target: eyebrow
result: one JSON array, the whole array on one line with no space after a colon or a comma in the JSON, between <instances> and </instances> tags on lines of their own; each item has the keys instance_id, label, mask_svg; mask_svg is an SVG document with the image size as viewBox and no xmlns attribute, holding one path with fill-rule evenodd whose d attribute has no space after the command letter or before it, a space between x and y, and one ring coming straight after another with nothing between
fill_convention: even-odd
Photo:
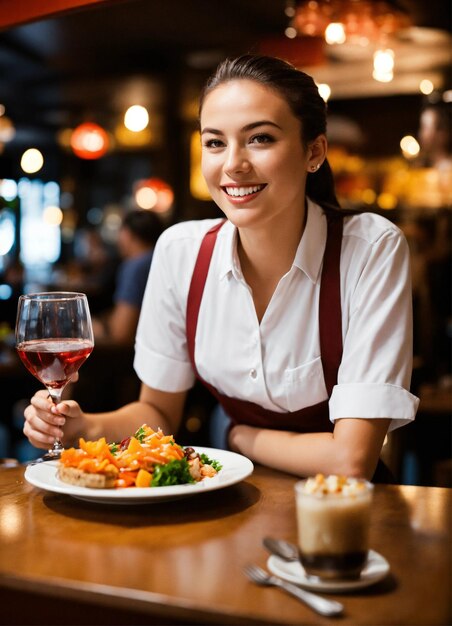
<instances>
[{"instance_id":1,"label":"eyebrow","mask_svg":"<svg viewBox=\"0 0 452 626\"><path fill-rule=\"evenodd\" d=\"M261 126L272 126L280 130L282 128L277 124L269 120L262 120L253 122L244 126L241 130L246 132L254 129ZM223 133L222 131L214 128L206 127L201 132L201 134L210 133L216 135L222 135Z\"/></svg>"}]
</instances>

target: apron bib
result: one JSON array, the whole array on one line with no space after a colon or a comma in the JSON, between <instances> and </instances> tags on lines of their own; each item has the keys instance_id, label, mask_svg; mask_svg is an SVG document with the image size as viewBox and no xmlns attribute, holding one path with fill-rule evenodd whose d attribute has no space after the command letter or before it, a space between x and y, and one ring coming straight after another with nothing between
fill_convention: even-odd
<instances>
[{"instance_id":1,"label":"apron bib","mask_svg":"<svg viewBox=\"0 0 452 626\"><path fill-rule=\"evenodd\" d=\"M187 302L186 323L187 346L190 360L195 373L200 382L205 385L221 405L231 420L231 427L240 424L269 429L284 430L301 433L332 432L335 425L330 421L328 402L334 386L337 382L337 375L342 356L342 329L340 279L340 260L343 224L342 216L328 218L327 240L324 253L319 300L319 326L321 359L328 399L317 404L292 412L281 413L269 410L251 402L227 396L201 378L195 365L195 340L200 306L212 256L218 233L225 221L218 223L206 233L201 244L191 281ZM395 482L389 471L380 460L373 481L378 482Z\"/></svg>"}]
</instances>

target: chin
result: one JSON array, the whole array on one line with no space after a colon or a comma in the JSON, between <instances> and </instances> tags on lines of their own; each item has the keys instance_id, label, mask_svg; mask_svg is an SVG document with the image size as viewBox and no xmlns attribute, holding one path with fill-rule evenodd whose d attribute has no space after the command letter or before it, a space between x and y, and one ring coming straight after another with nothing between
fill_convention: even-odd
<instances>
[{"instance_id":1,"label":"chin","mask_svg":"<svg viewBox=\"0 0 452 626\"><path fill-rule=\"evenodd\" d=\"M251 226L256 224L259 219L259 215L256 209L244 208L229 208L220 207L226 217L232 224L238 228L243 227Z\"/></svg>"}]
</instances>

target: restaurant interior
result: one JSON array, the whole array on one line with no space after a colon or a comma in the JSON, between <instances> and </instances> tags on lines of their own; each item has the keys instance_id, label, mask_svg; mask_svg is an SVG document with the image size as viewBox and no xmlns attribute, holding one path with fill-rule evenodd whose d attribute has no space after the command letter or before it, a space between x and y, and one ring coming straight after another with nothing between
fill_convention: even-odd
<instances>
[{"instance_id":1,"label":"restaurant interior","mask_svg":"<svg viewBox=\"0 0 452 626\"><path fill-rule=\"evenodd\" d=\"M329 160L335 176L337 194L343 207L378 212L396 223L404 231L410 247L413 281L414 339L413 391L421 400L416 422L390 435L384 449L384 458L402 484L452 486L451 439L452 377L451 251L452 179L451 123L452 91L452 27L450 3L421 0L354 1L244 0L51 0L39 2L0 0L0 371L2 402L0 429L0 456L26 462L41 452L31 448L22 433L24 406L41 385L26 371L16 355L14 329L19 294L50 290L84 291L88 295L92 316L100 316L112 307L115 273L119 263L117 240L122 218L137 207L156 213L164 228L179 221L220 216L200 174L200 147L197 129L197 99L203 82L225 56L251 52L280 56L313 76L328 106ZM88 411L106 410L137 398L139 382L133 370L133 347L100 341L80 372L80 381L71 388L72 396ZM187 402L180 439L207 446L209 416L215 403L205 391L195 385ZM440 123L431 111L447 111Z\"/></svg>"}]
</instances>

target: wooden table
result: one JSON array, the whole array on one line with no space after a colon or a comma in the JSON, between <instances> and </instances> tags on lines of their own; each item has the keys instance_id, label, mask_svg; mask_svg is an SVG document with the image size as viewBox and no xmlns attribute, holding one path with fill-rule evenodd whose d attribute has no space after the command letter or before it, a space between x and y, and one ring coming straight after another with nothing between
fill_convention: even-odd
<instances>
[{"instance_id":1,"label":"wooden table","mask_svg":"<svg viewBox=\"0 0 452 626\"><path fill-rule=\"evenodd\" d=\"M151 505L123 506L93 504L42 491L27 484L23 479L24 467L0 470L0 624L326 624L332 621L317 615L295 599L274 588L259 588L244 577L242 567L252 561L265 567L267 556L261 542L266 534L294 541L296 537L293 488L296 478L260 467L247 480L228 488L181 500ZM345 615L333 621L346 625L446 625L452 622L450 601L451 577L450 489L404 486L376 486L371 531L371 546L389 560L392 572L385 580L358 592L334 595L345 604Z\"/></svg>"}]
</instances>

